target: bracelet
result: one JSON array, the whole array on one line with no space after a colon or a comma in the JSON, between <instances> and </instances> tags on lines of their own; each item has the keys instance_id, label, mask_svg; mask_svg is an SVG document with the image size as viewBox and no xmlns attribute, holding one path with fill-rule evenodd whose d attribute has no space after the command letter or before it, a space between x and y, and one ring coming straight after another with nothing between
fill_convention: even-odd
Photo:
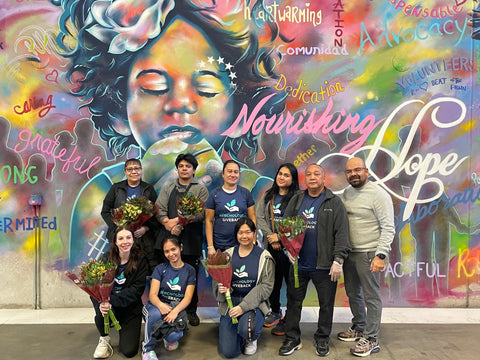
<instances>
[{"instance_id":1,"label":"bracelet","mask_svg":"<svg viewBox=\"0 0 480 360\"><path fill-rule=\"evenodd\" d=\"M214 246L207 246L207 249L214 248Z\"/></svg>"}]
</instances>

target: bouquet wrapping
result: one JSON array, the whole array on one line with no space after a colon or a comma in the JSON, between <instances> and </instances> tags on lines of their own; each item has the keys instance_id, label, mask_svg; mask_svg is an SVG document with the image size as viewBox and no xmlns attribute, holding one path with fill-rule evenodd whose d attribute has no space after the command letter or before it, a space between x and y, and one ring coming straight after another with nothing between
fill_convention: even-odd
<instances>
[{"instance_id":1,"label":"bouquet wrapping","mask_svg":"<svg viewBox=\"0 0 480 360\"><path fill-rule=\"evenodd\" d=\"M144 197L130 197L125 204L113 210L113 222L118 226L126 226L133 232L140 228L143 224L153 216L156 210L156 205L154 204L148 199Z\"/></svg>"},{"instance_id":2,"label":"bouquet wrapping","mask_svg":"<svg viewBox=\"0 0 480 360\"><path fill-rule=\"evenodd\" d=\"M113 288L116 267L113 263L90 259L89 263L83 263L80 267L79 277L75 274L67 271L66 276L70 279L80 288L93 298L100 303L105 302L109 302L110 295ZM121 327L112 310L110 309L104 317L104 330L106 334L109 334L110 328L110 320L111 320L116 329L120 331Z\"/></svg>"},{"instance_id":3,"label":"bouquet wrapping","mask_svg":"<svg viewBox=\"0 0 480 360\"><path fill-rule=\"evenodd\" d=\"M306 222L305 218L297 216L282 219L276 222L278 233L284 247L295 259L293 266L294 266L294 273L295 287L298 288L299 286L298 273L298 256L302 247L305 235L306 227Z\"/></svg>"},{"instance_id":4,"label":"bouquet wrapping","mask_svg":"<svg viewBox=\"0 0 480 360\"><path fill-rule=\"evenodd\" d=\"M178 224L182 227L186 225L199 219L203 213L205 205L203 201L192 193L189 193L184 195L178 200L177 205L178 220Z\"/></svg>"},{"instance_id":5,"label":"bouquet wrapping","mask_svg":"<svg viewBox=\"0 0 480 360\"><path fill-rule=\"evenodd\" d=\"M223 286L227 288L225 295L229 309L233 309L233 305L231 300L230 291L232 275L232 264L228 254L217 250L216 254L209 254L207 258L201 261L203 265L209 274L217 283L221 283ZM232 318L232 323L237 325L238 321L236 318Z\"/></svg>"}]
</instances>

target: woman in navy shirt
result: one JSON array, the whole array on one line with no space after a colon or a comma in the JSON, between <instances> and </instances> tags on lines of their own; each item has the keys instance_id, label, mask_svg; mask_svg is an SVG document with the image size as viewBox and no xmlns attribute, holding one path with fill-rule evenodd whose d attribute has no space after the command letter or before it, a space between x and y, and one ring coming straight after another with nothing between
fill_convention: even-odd
<instances>
[{"instance_id":1,"label":"woman in navy shirt","mask_svg":"<svg viewBox=\"0 0 480 360\"><path fill-rule=\"evenodd\" d=\"M256 241L256 226L251 219L245 217L238 220L234 227L234 235L239 244L226 250L232 261L232 279L230 288L233 308L229 309L225 298L226 288L220 283L213 282L214 293L219 305L217 310L221 316L219 330L219 352L227 358L234 358L241 354L243 345L243 353L247 355L255 354L257 347L257 340L260 336L264 321L264 316L269 312L268 299L273 288L275 274L274 261L269 252L255 245ZM232 324L232 318L238 318L238 324Z\"/></svg>"},{"instance_id":2,"label":"woman in navy shirt","mask_svg":"<svg viewBox=\"0 0 480 360\"><path fill-rule=\"evenodd\" d=\"M234 229L236 221L240 218L248 217L256 224L255 209L255 204L251 192L238 184L240 176L240 166L235 160L229 160L225 162L222 172L224 183L221 187L215 189L210 193L206 203L205 218L205 230L209 254L214 254L216 249L224 250L234 246L238 243L234 236Z\"/></svg>"},{"instance_id":3,"label":"woman in navy shirt","mask_svg":"<svg viewBox=\"0 0 480 360\"><path fill-rule=\"evenodd\" d=\"M164 241L163 245L163 249L165 257L168 261L157 266L152 275L151 285L149 295L149 300L145 306L143 312L145 319L145 335L142 347L142 360L158 360L154 350L157 340L153 335L155 329L159 327L158 322L162 321L165 329L170 324L171 328L164 337L164 345L166 350L171 351L178 348L178 341L183 335L183 331L186 327L188 321L185 309L191 301L194 292L196 279L195 270L192 266L183 262L181 258L181 252L182 246L177 238L173 235L168 235Z\"/></svg>"}]
</instances>

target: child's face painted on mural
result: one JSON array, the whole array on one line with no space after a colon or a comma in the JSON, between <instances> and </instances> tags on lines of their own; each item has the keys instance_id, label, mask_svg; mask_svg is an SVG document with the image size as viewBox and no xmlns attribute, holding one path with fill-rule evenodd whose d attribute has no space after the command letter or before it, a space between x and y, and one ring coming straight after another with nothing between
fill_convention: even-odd
<instances>
[{"instance_id":1,"label":"child's face painted on mural","mask_svg":"<svg viewBox=\"0 0 480 360\"><path fill-rule=\"evenodd\" d=\"M222 138L221 134L231 123L233 102L229 94L230 80L224 67L216 61L207 61L211 59L218 59L220 55L199 30L182 19L177 19L166 28L161 36L148 48L142 51L133 63L128 82L127 108L130 127L135 138L142 148L147 149L156 142L168 137L176 137L184 142L195 143L204 137L215 147L220 146Z\"/></svg>"}]
</instances>

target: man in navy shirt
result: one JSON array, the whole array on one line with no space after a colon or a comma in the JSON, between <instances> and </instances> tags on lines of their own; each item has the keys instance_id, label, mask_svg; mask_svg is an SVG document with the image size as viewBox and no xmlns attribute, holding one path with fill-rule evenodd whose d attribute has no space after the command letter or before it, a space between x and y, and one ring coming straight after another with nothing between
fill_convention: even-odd
<instances>
[{"instance_id":1,"label":"man in navy shirt","mask_svg":"<svg viewBox=\"0 0 480 360\"><path fill-rule=\"evenodd\" d=\"M299 287L295 288L294 283L293 268L290 272L287 287L287 311L285 327L285 339L279 350L279 355L291 355L295 350L299 350L302 346L300 338L300 323L302 304L306 294L309 280L311 279L316 289L319 305L319 316L317 330L314 335L314 342L317 356L327 356L329 352L329 337L331 332L337 283L342 274L342 266L350 251L349 234L349 226L347 213L341 199L324 186L325 173L323 168L316 164L312 164L307 167L305 174L306 190L293 196L285 211L284 217L299 216L305 217L307 221L307 229L302 248L299 255L298 267Z\"/></svg>"}]
</instances>

